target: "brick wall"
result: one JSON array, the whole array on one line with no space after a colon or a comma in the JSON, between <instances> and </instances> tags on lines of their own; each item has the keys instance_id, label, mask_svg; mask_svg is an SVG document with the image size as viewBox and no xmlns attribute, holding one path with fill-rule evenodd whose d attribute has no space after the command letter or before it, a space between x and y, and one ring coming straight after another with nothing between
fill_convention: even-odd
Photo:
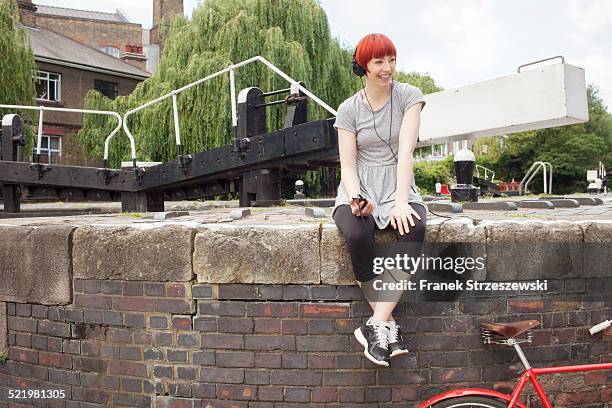
<instances>
[{"instance_id":1,"label":"brick wall","mask_svg":"<svg viewBox=\"0 0 612 408\"><path fill-rule=\"evenodd\" d=\"M8 321L9 360L0 367L0 406L6 406L8 389L21 388L63 389L71 402L64 406L193 407L357 407L409 407L449 388L482 386L509 393L521 367L512 350L498 346L483 347L477 329L480 322L537 319L544 325L534 330L534 343L523 348L533 366L604 362L612 360L612 330L590 338L587 328L610 317L611 304L600 279L549 281L550 295L515 294L504 297L469 299L461 297L443 302L405 302L398 305L396 317L409 337L411 354L393 360L391 368L379 368L366 360L352 332L371 312L356 286L328 285L199 284L194 282L156 282L74 279L74 303L65 306L7 303ZM545 389L556 396L555 407L591 408L612 406L612 374L603 371L584 374L569 374L541 377ZM534 390L526 388L524 402L530 401Z\"/></svg>"},{"instance_id":2,"label":"brick wall","mask_svg":"<svg viewBox=\"0 0 612 408\"><path fill-rule=\"evenodd\" d=\"M81 43L85 44L97 49L108 46L118 48L122 53L126 52L126 45L133 45L142 46L142 25L133 23L123 23L108 21L89 20L76 18L53 16L37 14L36 19L37 26L49 29ZM129 63L142 69L145 69L145 62L137 60L125 60Z\"/></svg>"},{"instance_id":3,"label":"brick wall","mask_svg":"<svg viewBox=\"0 0 612 408\"><path fill-rule=\"evenodd\" d=\"M163 49L163 44L166 36L167 36L171 21L175 17L183 14L183 0L153 0L153 25L150 34L150 43L160 45L160 49Z\"/></svg>"}]
</instances>

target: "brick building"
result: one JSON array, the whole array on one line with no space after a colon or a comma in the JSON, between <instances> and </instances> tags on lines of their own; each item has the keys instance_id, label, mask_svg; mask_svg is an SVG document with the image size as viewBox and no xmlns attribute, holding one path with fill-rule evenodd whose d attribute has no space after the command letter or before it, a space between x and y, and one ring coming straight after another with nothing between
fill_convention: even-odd
<instances>
[{"instance_id":1,"label":"brick building","mask_svg":"<svg viewBox=\"0 0 612 408\"><path fill-rule=\"evenodd\" d=\"M111 98L131 93L138 83L148 78L157 64L164 36L155 35L154 42L149 41L150 32L160 33L158 28L182 11L182 0L154 0L154 30L144 30L141 25L131 22L122 12L109 13L36 5L30 0L18 0L20 19L29 35L34 57L39 70L36 80L37 104L41 106L71 108L83 108L85 95L90 90L95 89ZM102 158L86 159L83 148L77 144L75 136L82 125L83 115L52 112L46 112L44 118L42 152L44 156L40 161L62 164L100 166Z\"/></svg>"}]
</instances>

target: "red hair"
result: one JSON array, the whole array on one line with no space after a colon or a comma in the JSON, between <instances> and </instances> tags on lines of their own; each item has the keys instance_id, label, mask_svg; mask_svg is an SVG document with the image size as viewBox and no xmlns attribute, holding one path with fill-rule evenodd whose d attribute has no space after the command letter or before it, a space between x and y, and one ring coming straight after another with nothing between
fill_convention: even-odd
<instances>
[{"instance_id":1,"label":"red hair","mask_svg":"<svg viewBox=\"0 0 612 408\"><path fill-rule=\"evenodd\" d=\"M392 41L384 34L374 33L373 34L369 34L362 38L357 45L356 50L356 62L365 70L367 70L367 65L373 58L382 58L389 55L396 57L396 49Z\"/></svg>"}]
</instances>

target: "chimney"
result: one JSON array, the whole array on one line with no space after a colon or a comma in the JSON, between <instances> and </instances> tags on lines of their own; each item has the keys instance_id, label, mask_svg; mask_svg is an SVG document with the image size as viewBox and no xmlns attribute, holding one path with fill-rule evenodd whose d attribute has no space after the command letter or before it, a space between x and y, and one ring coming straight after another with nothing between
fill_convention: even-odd
<instances>
[{"instance_id":1,"label":"chimney","mask_svg":"<svg viewBox=\"0 0 612 408\"><path fill-rule=\"evenodd\" d=\"M163 46L164 41L167 36L171 21L175 17L184 13L183 4L183 0L153 0L153 25L150 34L150 43L159 45L161 50Z\"/></svg>"},{"instance_id":2,"label":"chimney","mask_svg":"<svg viewBox=\"0 0 612 408\"><path fill-rule=\"evenodd\" d=\"M36 27L36 13L37 9L36 5L32 3L32 0L17 0L17 4L19 12L20 21L23 25L31 27Z\"/></svg>"}]
</instances>

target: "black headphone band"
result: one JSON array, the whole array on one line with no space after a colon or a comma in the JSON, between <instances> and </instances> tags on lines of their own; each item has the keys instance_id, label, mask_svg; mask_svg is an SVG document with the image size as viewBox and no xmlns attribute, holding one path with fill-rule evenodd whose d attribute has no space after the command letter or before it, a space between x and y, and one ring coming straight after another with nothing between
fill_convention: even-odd
<instances>
[{"instance_id":1,"label":"black headphone band","mask_svg":"<svg viewBox=\"0 0 612 408\"><path fill-rule=\"evenodd\" d=\"M356 48L353 54L352 59L352 69L355 75L359 77L361 77L365 76L366 72L366 71L362 66L357 63L356 56L357 48Z\"/></svg>"}]
</instances>

